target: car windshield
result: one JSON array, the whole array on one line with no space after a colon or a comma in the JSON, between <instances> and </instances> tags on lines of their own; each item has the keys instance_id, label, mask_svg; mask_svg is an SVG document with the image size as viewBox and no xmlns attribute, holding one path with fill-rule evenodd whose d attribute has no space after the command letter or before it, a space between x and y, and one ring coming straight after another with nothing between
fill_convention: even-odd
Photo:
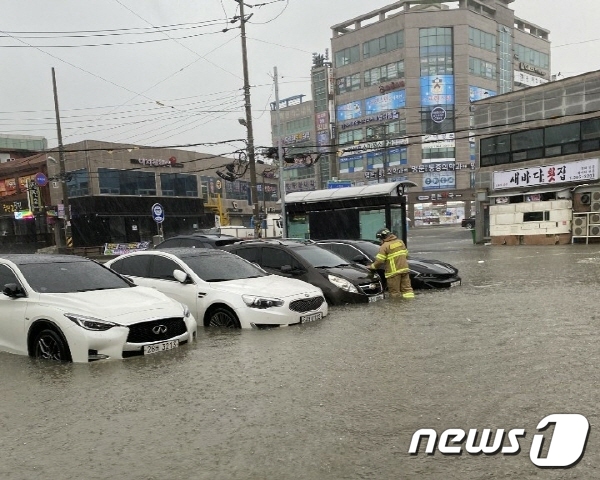
<instances>
[{"instance_id":1,"label":"car windshield","mask_svg":"<svg viewBox=\"0 0 600 480\"><path fill-rule=\"evenodd\" d=\"M203 280L209 282L213 282L262 277L268 275L249 262L233 254L221 255L203 255L186 257L181 259L194 271L194 273Z\"/></svg>"},{"instance_id":2,"label":"car windshield","mask_svg":"<svg viewBox=\"0 0 600 480\"><path fill-rule=\"evenodd\" d=\"M304 247L299 247L294 249L295 252L312 266L318 268L326 268L335 267L343 265L348 265L348 261L334 253L317 246L306 246Z\"/></svg>"},{"instance_id":3,"label":"car windshield","mask_svg":"<svg viewBox=\"0 0 600 480\"><path fill-rule=\"evenodd\" d=\"M118 275L110 270L92 261L78 261L55 262L23 264L18 267L33 290L40 293L67 293L102 290L128 288L132 286Z\"/></svg>"},{"instance_id":4,"label":"car windshield","mask_svg":"<svg viewBox=\"0 0 600 480\"><path fill-rule=\"evenodd\" d=\"M366 242L361 242L357 244L357 247L364 251L366 253L371 257L375 257L379 251L380 247L381 246L374 243L368 242L364 241Z\"/></svg>"}]
</instances>

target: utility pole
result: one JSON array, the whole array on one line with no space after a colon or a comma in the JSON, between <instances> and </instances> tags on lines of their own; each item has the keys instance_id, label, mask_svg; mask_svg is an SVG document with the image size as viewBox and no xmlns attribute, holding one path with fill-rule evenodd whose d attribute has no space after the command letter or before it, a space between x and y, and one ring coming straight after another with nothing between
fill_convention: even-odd
<instances>
[{"instance_id":1,"label":"utility pole","mask_svg":"<svg viewBox=\"0 0 600 480\"><path fill-rule=\"evenodd\" d=\"M281 207L282 229L282 238L287 238L287 224L285 202L285 190L284 167L284 159L282 143L281 118L280 115L279 94L278 73L277 67L274 67L275 95L276 109L278 149L279 171L279 184Z\"/></svg>"},{"instance_id":2,"label":"utility pole","mask_svg":"<svg viewBox=\"0 0 600 480\"><path fill-rule=\"evenodd\" d=\"M55 72L55 70L52 66L52 76L56 119L59 154L59 166L62 200L64 208L64 221L65 241L66 247L71 248L73 247L73 241L71 231L71 223L70 206L68 196L68 192L66 175L64 147L63 146L61 128ZM59 235L60 246L65 246L62 241L62 237Z\"/></svg>"},{"instance_id":3,"label":"utility pole","mask_svg":"<svg viewBox=\"0 0 600 480\"><path fill-rule=\"evenodd\" d=\"M247 135L247 143L252 202L253 204L254 226L254 238L261 238L261 222L257 190L257 182L253 132L250 93L246 39L245 25L247 20L244 13L244 0L235 0L239 5L240 9L241 31L242 50L244 85L245 108Z\"/></svg>"}]
</instances>

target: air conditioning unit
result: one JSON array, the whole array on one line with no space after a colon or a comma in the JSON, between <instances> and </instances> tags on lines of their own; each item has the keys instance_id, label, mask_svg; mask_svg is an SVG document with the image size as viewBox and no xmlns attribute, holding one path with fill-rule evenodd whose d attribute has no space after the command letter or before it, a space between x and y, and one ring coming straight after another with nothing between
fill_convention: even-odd
<instances>
[{"instance_id":1,"label":"air conditioning unit","mask_svg":"<svg viewBox=\"0 0 600 480\"><path fill-rule=\"evenodd\" d=\"M587 236L587 229L588 228L579 226L573 228L573 236Z\"/></svg>"},{"instance_id":2,"label":"air conditioning unit","mask_svg":"<svg viewBox=\"0 0 600 480\"><path fill-rule=\"evenodd\" d=\"M600 225L590 225L589 228L589 236L600 236Z\"/></svg>"},{"instance_id":3,"label":"air conditioning unit","mask_svg":"<svg viewBox=\"0 0 600 480\"><path fill-rule=\"evenodd\" d=\"M232 207L235 209L239 208L238 207L238 203L234 201L233 203L232 201Z\"/></svg>"},{"instance_id":4,"label":"air conditioning unit","mask_svg":"<svg viewBox=\"0 0 600 480\"><path fill-rule=\"evenodd\" d=\"M596 201L591 203L591 211L594 212L600 212L600 201Z\"/></svg>"},{"instance_id":5,"label":"air conditioning unit","mask_svg":"<svg viewBox=\"0 0 600 480\"><path fill-rule=\"evenodd\" d=\"M573 226L575 227L579 227L586 228L587 226L587 218L584 216L575 216L573 219Z\"/></svg>"},{"instance_id":6,"label":"air conditioning unit","mask_svg":"<svg viewBox=\"0 0 600 480\"><path fill-rule=\"evenodd\" d=\"M594 213L589 215L589 223L592 224L600 224L600 213Z\"/></svg>"},{"instance_id":7,"label":"air conditioning unit","mask_svg":"<svg viewBox=\"0 0 600 480\"><path fill-rule=\"evenodd\" d=\"M591 199L593 202L600 201L600 191L593 191L591 195Z\"/></svg>"},{"instance_id":8,"label":"air conditioning unit","mask_svg":"<svg viewBox=\"0 0 600 480\"><path fill-rule=\"evenodd\" d=\"M591 202L591 194L588 192L584 193L582 193L580 199L582 204L585 205L589 205Z\"/></svg>"}]
</instances>

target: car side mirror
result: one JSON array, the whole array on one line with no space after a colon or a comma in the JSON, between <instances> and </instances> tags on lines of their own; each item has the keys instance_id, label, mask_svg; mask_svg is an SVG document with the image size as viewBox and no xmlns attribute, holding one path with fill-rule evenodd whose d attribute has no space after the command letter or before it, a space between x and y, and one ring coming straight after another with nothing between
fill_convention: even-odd
<instances>
[{"instance_id":1,"label":"car side mirror","mask_svg":"<svg viewBox=\"0 0 600 480\"><path fill-rule=\"evenodd\" d=\"M14 283L4 284L3 291L4 295L5 295L12 298L19 298L27 296L23 288L18 285Z\"/></svg>"},{"instance_id":2,"label":"car side mirror","mask_svg":"<svg viewBox=\"0 0 600 480\"><path fill-rule=\"evenodd\" d=\"M183 284L190 283L190 279L189 275L181 270L177 269L176 268L173 272L173 277L179 282Z\"/></svg>"},{"instance_id":3,"label":"car side mirror","mask_svg":"<svg viewBox=\"0 0 600 480\"><path fill-rule=\"evenodd\" d=\"M293 269L291 265L284 265L280 267L280 271L283 273L290 273L294 270Z\"/></svg>"},{"instance_id":4,"label":"car side mirror","mask_svg":"<svg viewBox=\"0 0 600 480\"><path fill-rule=\"evenodd\" d=\"M368 263L368 259L363 255L359 254L352 258L352 260L353 262L358 263L365 265Z\"/></svg>"}]
</instances>

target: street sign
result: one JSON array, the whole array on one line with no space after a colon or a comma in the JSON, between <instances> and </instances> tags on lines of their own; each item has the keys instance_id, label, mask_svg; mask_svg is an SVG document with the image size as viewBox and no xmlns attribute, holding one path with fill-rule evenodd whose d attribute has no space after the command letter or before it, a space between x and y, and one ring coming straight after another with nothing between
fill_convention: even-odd
<instances>
[{"instance_id":1,"label":"street sign","mask_svg":"<svg viewBox=\"0 0 600 480\"><path fill-rule=\"evenodd\" d=\"M344 179L343 181L337 180L339 181L332 180L328 180L327 185L327 189L332 189L348 187L352 187L352 182L349 180L345 181Z\"/></svg>"},{"instance_id":2,"label":"street sign","mask_svg":"<svg viewBox=\"0 0 600 480\"><path fill-rule=\"evenodd\" d=\"M35 175L35 182L38 186L42 187L47 185L48 183L48 179L44 173L40 172Z\"/></svg>"},{"instance_id":3,"label":"street sign","mask_svg":"<svg viewBox=\"0 0 600 480\"><path fill-rule=\"evenodd\" d=\"M163 222L165 217L165 213L163 207L158 203L156 203L152 206L151 211L153 220L157 223L161 223Z\"/></svg>"}]
</instances>

